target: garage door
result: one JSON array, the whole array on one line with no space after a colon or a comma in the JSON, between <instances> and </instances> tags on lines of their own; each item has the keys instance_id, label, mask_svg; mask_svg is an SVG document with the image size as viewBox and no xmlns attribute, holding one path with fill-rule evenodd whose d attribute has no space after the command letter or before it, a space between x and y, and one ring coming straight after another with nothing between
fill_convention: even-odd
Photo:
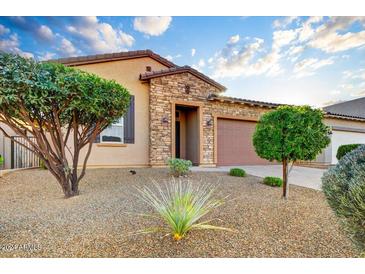
<instances>
[{"instance_id":1,"label":"garage door","mask_svg":"<svg viewBox=\"0 0 365 274\"><path fill-rule=\"evenodd\" d=\"M256 122L243 121L239 120L223 119L218 119L217 130L217 157L218 165L224 166L231 165L251 165L268 164L269 162L258 157L254 149L252 141L252 136L255 130Z\"/></svg>"},{"instance_id":2,"label":"garage door","mask_svg":"<svg viewBox=\"0 0 365 274\"><path fill-rule=\"evenodd\" d=\"M339 146L346 144L365 144L365 133L356 132L342 131L334 130L333 129L331 138L332 156L332 164L337 164L337 160L336 156L337 152Z\"/></svg>"}]
</instances>

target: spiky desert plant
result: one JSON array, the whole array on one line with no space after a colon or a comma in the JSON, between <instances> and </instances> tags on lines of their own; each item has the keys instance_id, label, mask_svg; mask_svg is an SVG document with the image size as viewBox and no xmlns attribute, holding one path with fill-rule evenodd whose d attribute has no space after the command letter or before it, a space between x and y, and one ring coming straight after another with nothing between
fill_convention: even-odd
<instances>
[{"instance_id":1,"label":"spiky desert plant","mask_svg":"<svg viewBox=\"0 0 365 274\"><path fill-rule=\"evenodd\" d=\"M142 230L143 233L162 232L167 232L167 235L171 234L174 239L178 241L184 237L189 231L194 230L205 229L232 230L227 228L216 226L209 224L213 220L208 220L199 222L202 218L214 209L220 206L224 203L224 199L213 199L212 195L215 191L216 187L211 184L193 184L192 181L179 179L179 180L172 179L161 186L154 181L153 188L146 186L142 188L137 188L140 198L154 209L155 214L145 214L143 215L163 220L164 226L160 227L150 228Z\"/></svg>"}]
</instances>

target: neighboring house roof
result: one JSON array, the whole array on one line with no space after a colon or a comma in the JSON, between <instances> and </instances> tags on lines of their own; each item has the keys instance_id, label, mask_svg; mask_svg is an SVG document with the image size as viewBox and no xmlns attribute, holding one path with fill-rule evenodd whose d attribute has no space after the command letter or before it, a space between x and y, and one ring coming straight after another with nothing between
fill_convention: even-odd
<instances>
[{"instance_id":1,"label":"neighboring house roof","mask_svg":"<svg viewBox=\"0 0 365 274\"><path fill-rule=\"evenodd\" d=\"M344 114L334 113L326 111L325 112L326 117L330 117L342 119L351 120L361 121L365 121L365 117L353 116Z\"/></svg>"},{"instance_id":2,"label":"neighboring house roof","mask_svg":"<svg viewBox=\"0 0 365 274\"><path fill-rule=\"evenodd\" d=\"M92 55L76 57L64 58L58 59L48 60L48 62L55 62L64 64L70 66L74 66L88 64L107 62L114 61L139 58L149 57L164 65L168 67L177 67L177 65L155 53L150 50L138 50L136 51L131 51L115 53L105 54Z\"/></svg>"},{"instance_id":3,"label":"neighboring house roof","mask_svg":"<svg viewBox=\"0 0 365 274\"><path fill-rule=\"evenodd\" d=\"M221 91L225 91L226 87L220 84L207 76L192 68L188 66L182 66L180 67L172 67L168 69L164 69L159 71L147 72L143 74L140 75L140 80L148 80L154 78L182 73L186 73L187 72L208 83L215 87Z\"/></svg>"},{"instance_id":4,"label":"neighboring house roof","mask_svg":"<svg viewBox=\"0 0 365 274\"><path fill-rule=\"evenodd\" d=\"M324 107L323 110L327 112L332 115L344 116L349 117L364 119L365 119L365 97L357 99L348 101L335 104Z\"/></svg>"},{"instance_id":5,"label":"neighboring house roof","mask_svg":"<svg viewBox=\"0 0 365 274\"><path fill-rule=\"evenodd\" d=\"M208 97L208 100L212 101L216 101L234 103L247 104L247 105L264 107L273 108L283 105L284 104L279 104L267 102L251 100L239 98L224 96L219 96L212 94Z\"/></svg>"}]
</instances>

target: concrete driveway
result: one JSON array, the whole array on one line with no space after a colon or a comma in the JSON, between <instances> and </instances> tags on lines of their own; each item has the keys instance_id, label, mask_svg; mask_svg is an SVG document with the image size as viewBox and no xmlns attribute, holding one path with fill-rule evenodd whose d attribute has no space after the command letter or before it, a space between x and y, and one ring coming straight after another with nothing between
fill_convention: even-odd
<instances>
[{"instance_id":1,"label":"concrete driveway","mask_svg":"<svg viewBox=\"0 0 365 274\"><path fill-rule=\"evenodd\" d=\"M327 170L322 169L303 167L294 166L291 171L289 175L289 183L291 184L318 190L321 190L321 178L323 174ZM277 177L282 177L282 165L253 165L251 166L234 166L244 169L248 174L260 177L272 176ZM230 167L203 168L201 167L192 167L192 171L202 171L227 172L234 167L230 166Z\"/></svg>"}]
</instances>

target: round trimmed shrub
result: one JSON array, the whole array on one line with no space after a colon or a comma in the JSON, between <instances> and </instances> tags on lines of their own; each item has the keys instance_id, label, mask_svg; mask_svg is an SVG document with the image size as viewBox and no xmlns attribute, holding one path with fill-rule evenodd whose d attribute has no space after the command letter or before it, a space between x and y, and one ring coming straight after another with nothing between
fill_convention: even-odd
<instances>
[{"instance_id":1,"label":"round trimmed shrub","mask_svg":"<svg viewBox=\"0 0 365 274\"><path fill-rule=\"evenodd\" d=\"M1 166L4 162L4 159L2 155L0 153L0 164Z\"/></svg>"},{"instance_id":2,"label":"round trimmed shrub","mask_svg":"<svg viewBox=\"0 0 365 274\"><path fill-rule=\"evenodd\" d=\"M189 160L174 158L168 160L168 165L173 176L177 177L185 175L190 171L190 167L192 166L192 162Z\"/></svg>"},{"instance_id":3,"label":"round trimmed shrub","mask_svg":"<svg viewBox=\"0 0 365 274\"><path fill-rule=\"evenodd\" d=\"M246 172L242 169L238 168L234 168L230 169L229 175L231 176L240 177L244 177L246 176Z\"/></svg>"},{"instance_id":4,"label":"round trimmed shrub","mask_svg":"<svg viewBox=\"0 0 365 274\"><path fill-rule=\"evenodd\" d=\"M339 147L337 151L336 158L339 160L348 153L355 149L356 149L360 146L362 145L360 144L346 144L348 145L343 145L339 146Z\"/></svg>"},{"instance_id":5,"label":"round trimmed shrub","mask_svg":"<svg viewBox=\"0 0 365 274\"><path fill-rule=\"evenodd\" d=\"M329 204L343 224L345 229L349 234L352 240L363 250L365 250L365 145L361 145L356 149L348 153L341 159L337 165L329 169L322 177L322 188Z\"/></svg>"},{"instance_id":6,"label":"round trimmed shrub","mask_svg":"<svg viewBox=\"0 0 365 274\"><path fill-rule=\"evenodd\" d=\"M283 183L282 179L277 177L273 177L267 176L269 177L265 177L263 181L264 184L275 187L281 187Z\"/></svg>"}]
</instances>

